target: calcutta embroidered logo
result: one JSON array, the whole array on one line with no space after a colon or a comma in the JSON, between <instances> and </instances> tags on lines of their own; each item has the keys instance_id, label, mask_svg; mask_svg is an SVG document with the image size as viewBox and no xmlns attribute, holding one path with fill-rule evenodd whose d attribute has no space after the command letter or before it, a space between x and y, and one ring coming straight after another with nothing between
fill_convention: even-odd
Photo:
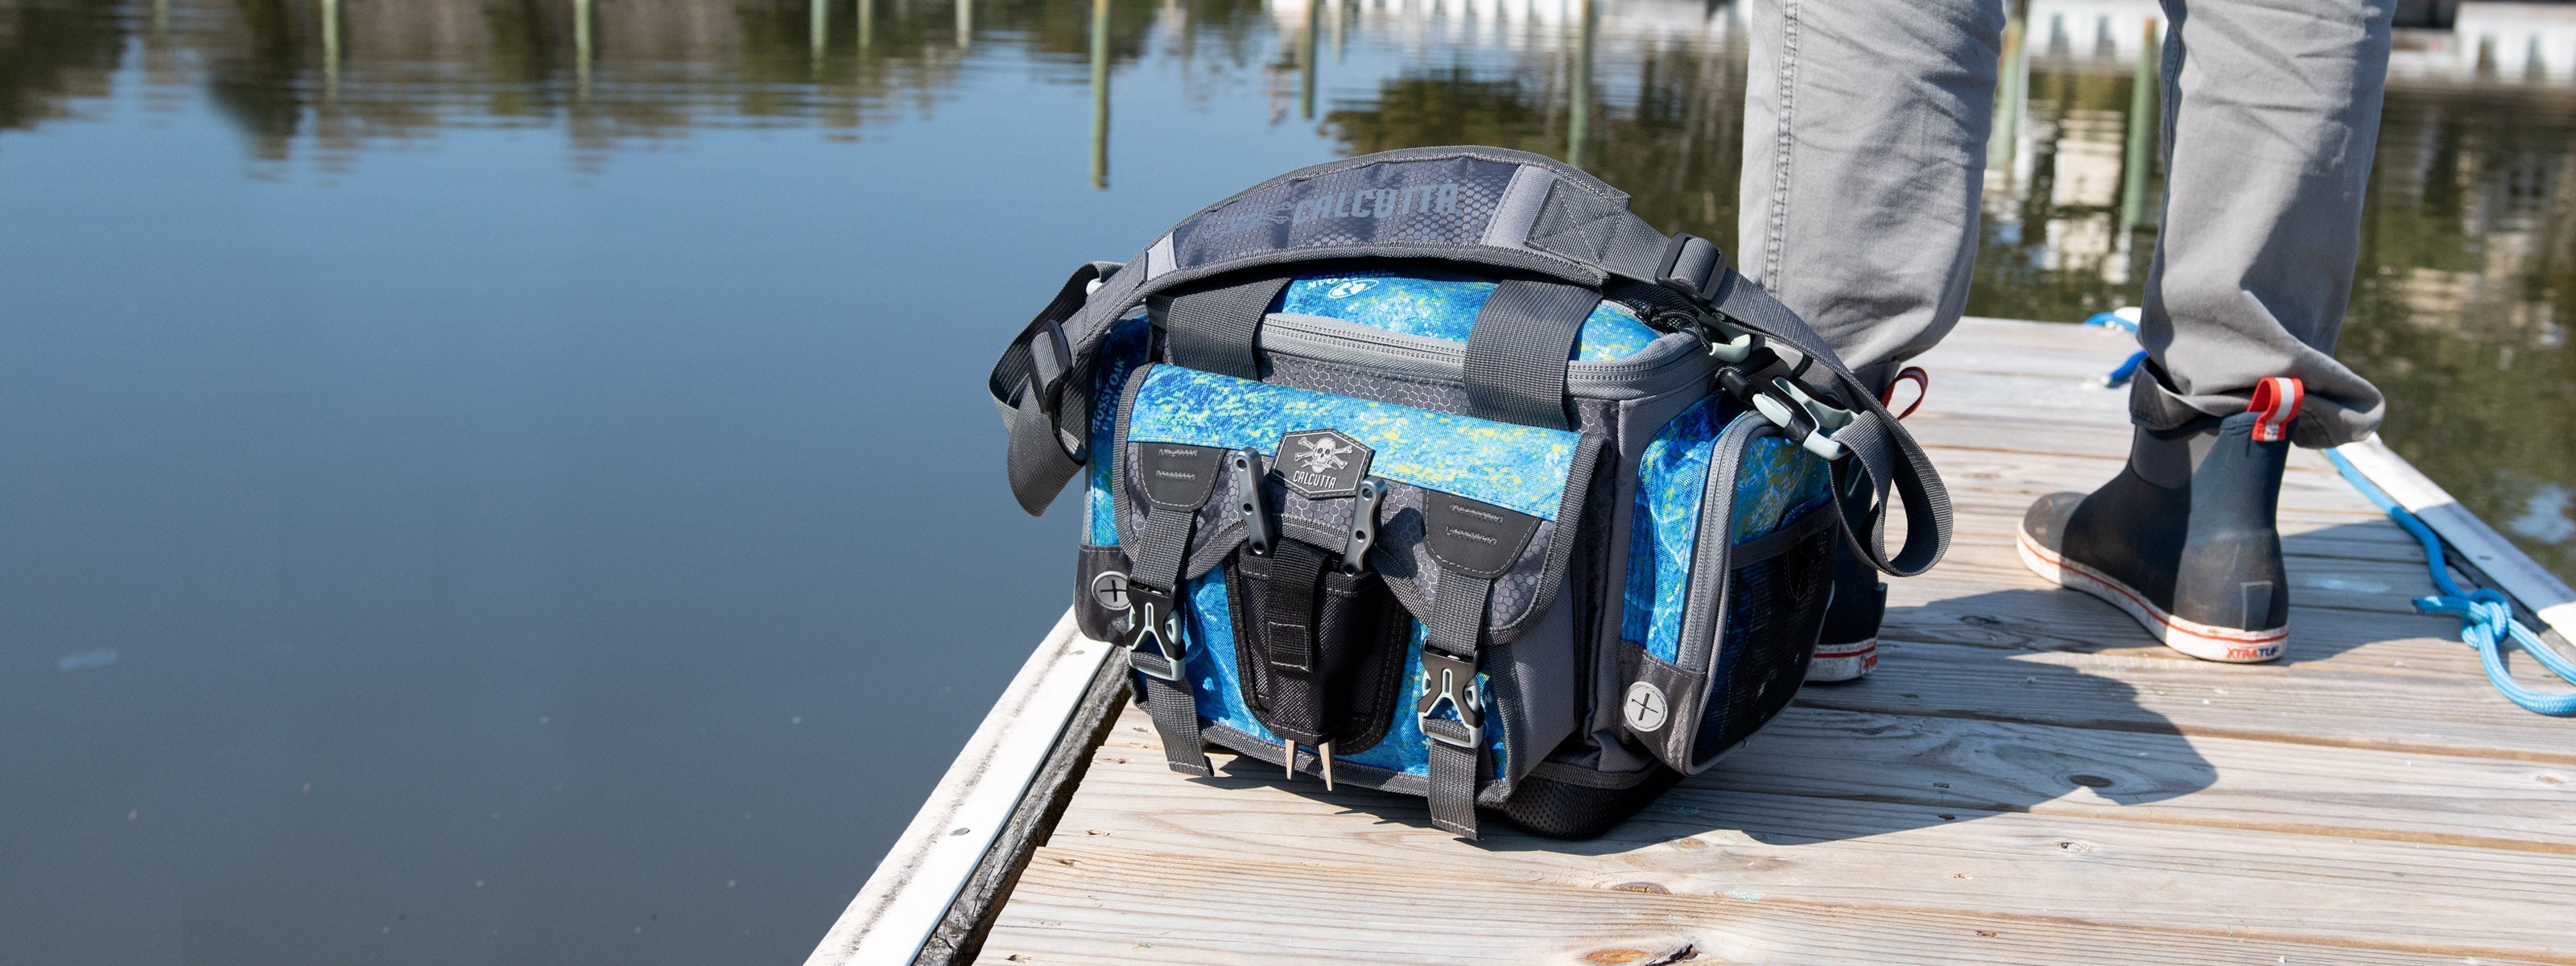
<instances>
[{"instance_id":1,"label":"calcutta embroidered logo","mask_svg":"<svg viewBox=\"0 0 2576 966\"><path fill-rule=\"evenodd\" d=\"M1310 499L1353 495L1359 482L1365 479L1373 451L1342 433L1332 430L1310 430L1284 434L1280 441L1281 477L1291 490Z\"/></svg>"},{"instance_id":2,"label":"calcutta embroidered logo","mask_svg":"<svg viewBox=\"0 0 2576 966\"><path fill-rule=\"evenodd\" d=\"M1302 450L1295 459L1310 473L1326 473L1347 466L1349 461L1342 456L1352 451L1352 447L1344 444L1329 436L1316 436L1300 441Z\"/></svg>"}]
</instances>

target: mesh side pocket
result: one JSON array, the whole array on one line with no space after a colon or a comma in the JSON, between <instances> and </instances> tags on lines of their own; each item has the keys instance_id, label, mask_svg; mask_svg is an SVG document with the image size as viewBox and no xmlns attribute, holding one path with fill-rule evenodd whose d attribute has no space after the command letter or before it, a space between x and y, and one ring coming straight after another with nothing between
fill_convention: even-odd
<instances>
[{"instance_id":1,"label":"mesh side pocket","mask_svg":"<svg viewBox=\"0 0 2576 966\"><path fill-rule=\"evenodd\" d=\"M1522 779L1509 800L1491 810L1517 826L1540 836L1562 839L1593 839L1641 810L1683 779L1683 774L1656 763L1639 783L1626 788L1592 787L1533 774Z\"/></svg>"},{"instance_id":2,"label":"mesh side pocket","mask_svg":"<svg viewBox=\"0 0 2576 966\"><path fill-rule=\"evenodd\" d=\"M1704 762L1739 744L1775 716L1794 696L1802 682L1821 626L1831 587L1832 543L1839 533L1829 526L1775 556L1738 568L1731 581L1726 610L1728 621L1716 664L1717 695L1701 719L1694 741L1695 754Z\"/></svg>"}]
</instances>

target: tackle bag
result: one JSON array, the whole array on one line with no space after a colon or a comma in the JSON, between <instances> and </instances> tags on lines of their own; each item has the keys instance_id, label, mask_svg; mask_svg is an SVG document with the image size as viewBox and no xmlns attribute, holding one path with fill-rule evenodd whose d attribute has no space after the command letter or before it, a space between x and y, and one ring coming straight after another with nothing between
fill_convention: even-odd
<instances>
[{"instance_id":1,"label":"tackle bag","mask_svg":"<svg viewBox=\"0 0 2576 966\"><path fill-rule=\"evenodd\" d=\"M1084 634L1119 645L1175 771L1208 775L1207 744L1290 771L1426 798L1434 825L1473 838L1483 810L1545 836L1593 837L1738 745L1785 706L1800 685L1829 600L1835 540L1888 574L1919 574L1946 550L1950 508L1935 471L1896 420L1810 329L1699 237L1663 234L1626 210L1628 197L1576 168L1523 152L1461 146L1385 152L1299 169L1195 213L1127 263L1084 266L1006 350L988 385L1009 432L1009 481L1023 509L1037 514L1080 472L1088 501L1074 606ZM1891 556L1882 530L1891 495L1904 510L1905 538Z\"/></svg>"}]
</instances>

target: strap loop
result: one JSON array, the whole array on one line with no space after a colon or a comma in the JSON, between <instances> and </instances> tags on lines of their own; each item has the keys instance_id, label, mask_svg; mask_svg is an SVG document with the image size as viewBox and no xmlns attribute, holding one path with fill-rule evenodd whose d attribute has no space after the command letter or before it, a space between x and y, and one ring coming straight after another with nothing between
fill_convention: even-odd
<instances>
[{"instance_id":1,"label":"strap loop","mask_svg":"<svg viewBox=\"0 0 2576 966\"><path fill-rule=\"evenodd\" d=\"M1602 299L1598 290L1557 282L1515 278L1502 281L1480 309L1465 349L1464 378L1471 415L1518 424L1560 429L1570 428L1566 397L1567 366L1583 323Z\"/></svg>"},{"instance_id":2,"label":"strap loop","mask_svg":"<svg viewBox=\"0 0 2576 966\"><path fill-rule=\"evenodd\" d=\"M1259 328L1270 306L1290 281L1284 274L1233 285L1184 293L1176 296L1153 296L1146 303L1153 324L1165 331L1170 362L1189 368L1257 381L1261 378L1257 348Z\"/></svg>"},{"instance_id":3,"label":"strap loop","mask_svg":"<svg viewBox=\"0 0 2576 966\"><path fill-rule=\"evenodd\" d=\"M1722 249L1698 236L1681 231L1672 235L1665 245L1655 272L1655 282L1691 297L1702 306L1713 305L1727 273L1727 263Z\"/></svg>"}]
</instances>

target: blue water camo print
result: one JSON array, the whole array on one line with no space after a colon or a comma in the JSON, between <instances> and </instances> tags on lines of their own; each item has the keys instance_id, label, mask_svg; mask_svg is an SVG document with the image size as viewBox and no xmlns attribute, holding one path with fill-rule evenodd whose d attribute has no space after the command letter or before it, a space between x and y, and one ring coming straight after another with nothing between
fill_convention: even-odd
<instances>
[{"instance_id":1,"label":"blue water camo print","mask_svg":"<svg viewBox=\"0 0 2576 966\"><path fill-rule=\"evenodd\" d=\"M1283 433L1333 428L1370 447L1376 453L1368 469L1372 475L1475 499L1548 520L1556 520L1581 436L1569 431L1511 424L1247 380L1162 364L1146 370L1129 419L1128 440L1253 449L1273 456Z\"/></svg>"},{"instance_id":2,"label":"blue water camo print","mask_svg":"<svg viewBox=\"0 0 2576 966\"><path fill-rule=\"evenodd\" d=\"M1401 334L1465 343L1483 306L1498 285L1492 280L1436 273L1402 274L1388 270L1299 276L1286 287L1279 312L1331 318ZM1580 328L1571 358L1580 361L1613 361L1637 354L1662 335L1626 307L1606 300L1594 309Z\"/></svg>"},{"instance_id":3,"label":"blue water camo print","mask_svg":"<svg viewBox=\"0 0 2576 966\"><path fill-rule=\"evenodd\" d=\"M1097 372L1089 431L1091 453L1106 454L1112 444L1117 407L1129 373L1144 361L1151 328L1146 318L1141 313L1121 321L1104 342L1096 361ZM1118 545L1110 476L1112 460L1091 459L1086 470L1086 543L1096 546Z\"/></svg>"},{"instance_id":4,"label":"blue water camo print","mask_svg":"<svg viewBox=\"0 0 2576 966\"><path fill-rule=\"evenodd\" d=\"M1642 451L1622 617L1622 636L1668 663L1678 658L1680 630L1697 550L1703 499L1718 440L1724 430L1716 414L1732 408L1723 397L1712 396L1692 405L1668 423ZM1769 435L1749 442L1739 459L1728 540L1736 544L1764 535L1822 506L1829 487L1825 464L1784 438ZM1740 411L1736 419L1760 418Z\"/></svg>"}]
</instances>

